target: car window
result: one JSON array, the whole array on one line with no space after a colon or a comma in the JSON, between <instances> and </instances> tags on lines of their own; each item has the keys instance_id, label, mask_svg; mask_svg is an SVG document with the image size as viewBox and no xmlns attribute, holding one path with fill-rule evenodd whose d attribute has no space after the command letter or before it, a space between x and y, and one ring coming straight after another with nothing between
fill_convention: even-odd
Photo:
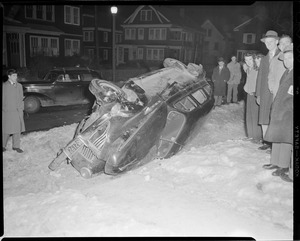
<instances>
[{"instance_id":1,"label":"car window","mask_svg":"<svg viewBox=\"0 0 300 241\"><path fill-rule=\"evenodd\" d=\"M207 97L206 96L203 92L202 90L198 90L192 94L193 97L201 104L202 104L206 101Z\"/></svg>"},{"instance_id":2,"label":"car window","mask_svg":"<svg viewBox=\"0 0 300 241\"><path fill-rule=\"evenodd\" d=\"M175 107L179 110L187 112L191 111L197 107L197 104L188 96L184 98L179 101L175 104Z\"/></svg>"},{"instance_id":3,"label":"car window","mask_svg":"<svg viewBox=\"0 0 300 241\"><path fill-rule=\"evenodd\" d=\"M43 79L46 81L51 81L52 82L58 79L59 74L55 72L50 72L48 73L47 73Z\"/></svg>"},{"instance_id":4,"label":"car window","mask_svg":"<svg viewBox=\"0 0 300 241\"><path fill-rule=\"evenodd\" d=\"M83 73L82 76L82 81L91 81L93 78L92 74L90 73Z\"/></svg>"},{"instance_id":5,"label":"car window","mask_svg":"<svg viewBox=\"0 0 300 241\"><path fill-rule=\"evenodd\" d=\"M212 93L212 87L209 85L205 85L207 86L204 86L205 91L209 94L207 95L211 95Z\"/></svg>"},{"instance_id":6,"label":"car window","mask_svg":"<svg viewBox=\"0 0 300 241\"><path fill-rule=\"evenodd\" d=\"M79 81L81 80L80 75L81 74L71 72L67 72L65 75L65 81L70 82L74 82Z\"/></svg>"}]
</instances>

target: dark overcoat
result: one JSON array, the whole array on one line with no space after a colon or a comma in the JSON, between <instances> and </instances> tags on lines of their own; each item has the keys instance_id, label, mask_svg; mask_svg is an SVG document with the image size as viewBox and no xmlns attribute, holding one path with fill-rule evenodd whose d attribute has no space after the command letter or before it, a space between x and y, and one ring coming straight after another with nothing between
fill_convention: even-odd
<instances>
[{"instance_id":1,"label":"dark overcoat","mask_svg":"<svg viewBox=\"0 0 300 241\"><path fill-rule=\"evenodd\" d=\"M268 77L270 68L270 56L268 53L266 56L262 57L258 73L257 79L255 96L260 98L259 117L258 124L263 125L268 125L270 121L270 112L273 99L273 96L269 89L268 84ZM280 50L278 48L275 53L275 56L277 56Z\"/></svg>"},{"instance_id":2,"label":"dark overcoat","mask_svg":"<svg viewBox=\"0 0 300 241\"><path fill-rule=\"evenodd\" d=\"M225 96L226 94L226 84L230 77L230 72L228 68L224 65L224 66L220 72L219 70L219 66L216 66L213 70L212 78L214 85L214 96Z\"/></svg>"},{"instance_id":3,"label":"dark overcoat","mask_svg":"<svg viewBox=\"0 0 300 241\"><path fill-rule=\"evenodd\" d=\"M289 73L285 72L282 77L280 81L280 85L276 96L272 105L270 123L265 136L264 140L271 142L282 143L286 143L293 144L293 69Z\"/></svg>"},{"instance_id":4,"label":"dark overcoat","mask_svg":"<svg viewBox=\"0 0 300 241\"><path fill-rule=\"evenodd\" d=\"M16 82L16 86L14 86L9 82L11 81L7 81L3 83L2 94L2 133L9 134L20 133L25 131L25 125L23 115L24 106L23 95L23 89L21 84Z\"/></svg>"}]
</instances>

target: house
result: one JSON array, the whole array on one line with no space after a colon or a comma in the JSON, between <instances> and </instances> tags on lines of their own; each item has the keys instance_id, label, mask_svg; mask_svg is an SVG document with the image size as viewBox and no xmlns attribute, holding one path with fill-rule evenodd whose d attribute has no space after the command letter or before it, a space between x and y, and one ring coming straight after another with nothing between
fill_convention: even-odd
<instances>
[{"instance_id":1,"label":"house","mask_svg":"<svg viewBox=\"0 0 300 241\"><path fill-rule=\"evenodd\" d=\"M213 24L211 20L207 19L208 20L205 20L201 26L205 31L205 34L203 48L203 54L205 57L203 60L203 65L207 65L209 69L216 65L218 57L227 57L229 56L224 56L226 52L226 37L224 33L218 28Z\"/></svg>"},{"instance_id":2,"label":"house","mask_svg":"<svg viewBox=\"0 0 300 241\"><path fill-rule=\"evenodd\" d=\"M237 26L233 29L233 33L235 42L236 50L238 61L242 61L245 53L249 52L266 54L268 50L266 49L265 45L261 40L264 34L269 30L273 30L277 32L279 36L285 32L285 28L275 22L267 16L256 15L252 18L246 20Z\"/></svg>"},{"instance_id":3,"label":"house","mask_svg":"<svg viewBox=\"0 0 300 241\"><path fill-rule=\"evenodd\" d=\"M98 5L92 6L87 5L83 7L83 25L82 29L83 33L83 52L84 56L88 57L91 62L97 62L100 64L111 64L112 62L112 15L108 6L103 5L97 6ZM115 27L115 40L116 46L122 42L122 38L123 32L120 26L121 22L125 19L118 15L116 18ZM119 49L118 47L116 54L118 57ZM95 50L98 49L98 52ZM95 31L97 28L97 32Z\"/></svg>"},{"instance_id":4,"label":"house","mask_svg":"<svg viewBox=\"0 0 300 241\"><path fill-rule=\"evenodd\" d=\"M2 60L4 66L17 68L28 66L31 58L40 54L47 56L71 56L75 54L80 55L82 51L82 27L81 22L82 14L80 5L4 5L3 10L4 15L3 22L3 55Z\"/></svg>"},{"instance_id":5,"label":"house","mask_svg":"<svg viewBox=\"0 0 300 241\"><path fill-rule=\"evenodd\" d=\"M160 65L163 59L167 57L174 58L186 63L192 62L199 63L203 61L202 48L204 31L185 15L184 9L177 11L170 6L139 5L135 10L123 23L122 25L124 36L123 42L118 45L118 63L125 63L129 61L138 61L147 62L148 65Z\"/></svg>"}]
</instances>

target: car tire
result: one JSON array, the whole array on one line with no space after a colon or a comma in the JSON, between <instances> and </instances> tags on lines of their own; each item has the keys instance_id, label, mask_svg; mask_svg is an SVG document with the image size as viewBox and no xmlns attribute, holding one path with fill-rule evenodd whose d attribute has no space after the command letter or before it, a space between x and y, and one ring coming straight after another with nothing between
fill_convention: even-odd
<instances>
[{"instance_id":1,"label":"car tire","mask_svg":"<svg viewBox=\"0 0 300 241\"><path fill-rule=\"evenodd\" d=\"M41 103L39 99L37 97L33 96L27 96L24 101L24 108L25 112L29 113L30 114L35 113L39 111L41 107Z\"/></svg>"}]
</instances>

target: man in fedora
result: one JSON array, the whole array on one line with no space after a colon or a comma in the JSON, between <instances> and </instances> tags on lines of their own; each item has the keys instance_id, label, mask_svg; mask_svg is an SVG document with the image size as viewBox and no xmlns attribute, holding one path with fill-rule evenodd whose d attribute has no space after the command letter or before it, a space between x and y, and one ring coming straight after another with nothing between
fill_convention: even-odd
<instances>
[{"instance_id":1,"label":"man in fedora","mask_svg":"<svg viewBox=\"0 0 300 241\"><path fill-rule=\"evenodd\" d=\"M267 55L262 58L261 61L257 79L256 90L255 94L259 108L259 119L258 124L261 125L263 133L263 137L265 136L270 120L270 115L271 105L273 100L273 96L269 89L268 84L268 80L270 68L270 63L275 60L280 51L277 46L279 38L277 32L272 30L268 30L261 40L269 51ZM266 143L262 146L258 148L261 150L265 150L271 147L270 143Z\"/></svg>"},{"instance_id":2,"label":"man in fedora","mask_svg":"<svg viewBox=\"0 0 300 241\"><path fill-rule=\"evenodd\" d=\"M292 182L293 178L293 160L292 156L293 146L293 61L293 44L291 44L285 48L283 52L283 56L280 56L279 59L283 60L284 65L286 68L286 70L281 77L277 94L272 105L271 116L270 123L265 136L265 139L273 143L272 146L272 150L270 164L263 165L263 168L268 169L276 169L272 174L274 176L280 176L283 180L288 182ZM289 171L289 175L285 174Z\"/></svg>"}]
</instances>

